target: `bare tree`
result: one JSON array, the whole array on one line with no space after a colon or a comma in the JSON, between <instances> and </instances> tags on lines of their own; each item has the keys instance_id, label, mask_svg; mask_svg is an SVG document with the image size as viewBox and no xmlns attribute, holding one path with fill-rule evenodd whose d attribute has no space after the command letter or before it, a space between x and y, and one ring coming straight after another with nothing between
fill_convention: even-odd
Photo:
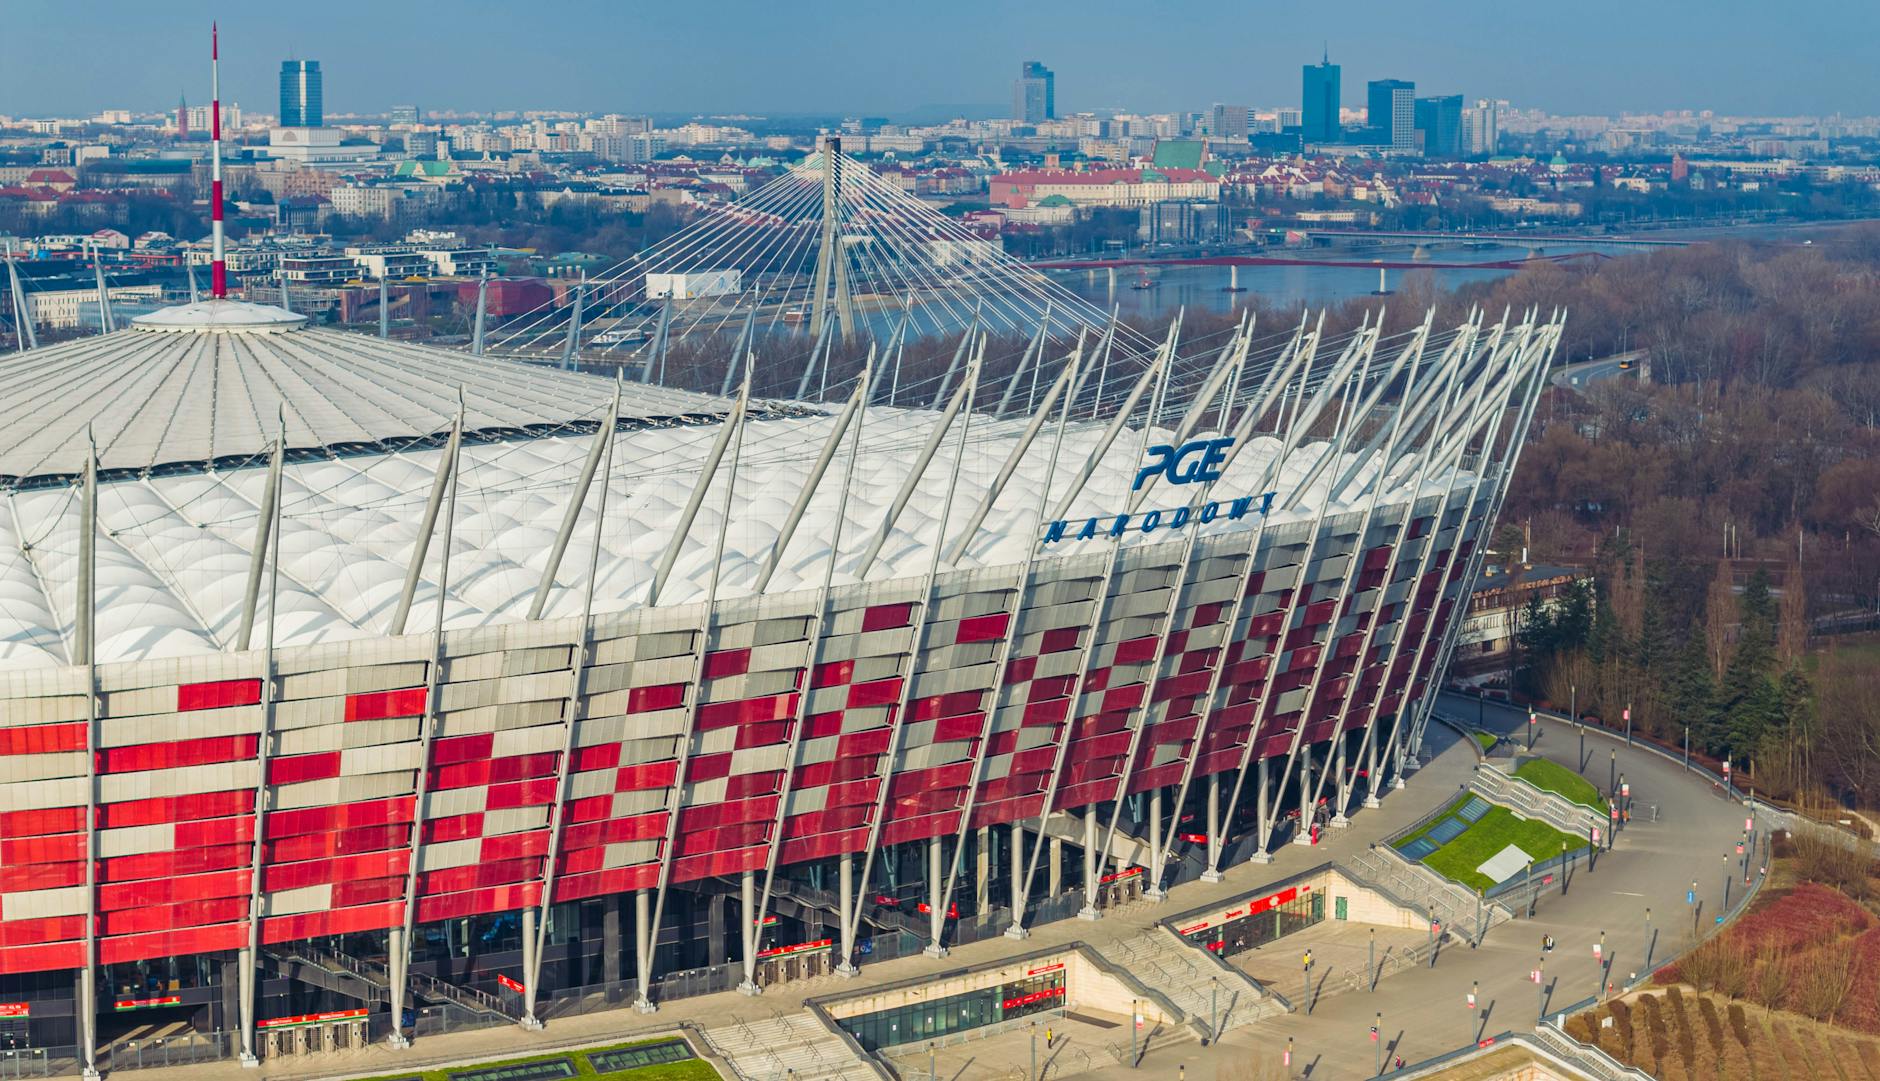
<instances>
[{"instance_id":1,"label":"bare tree","mask_svg":"<svg viewBox=\"0 0 1880 1081\"><path fill-rule=\"evenodd\" d=\"M1806 645L1809 627L1806 615L1806 590L1801 564L1791 559L1786 570L1778 615L1778 656L1785 667L1792 667L1799 664Z\"/></svg>"},{"instance_id":2,"label":"bare tree","mask_svg":"<svg viewBox=\"0 0 1880 1081\"><path fill-rule=\"evenodd\" d=\"M1816 676L1817 762L1821 762L1830 782L1852 797L1857 805L1875 806L1876 786L1880 786L1880 667L1854 654L1837 650L1822 657Z\"/></svg>"},{"instance_id":3,"label":"bare tree","mask_svg":"<svg viewBox=\"0 0 1880 1081\"><path fill-rule=\"evenodd\" d=\"M1713 678L1722 679L1728 659L1729 644L1740 618L1731 565L1727 558L1719 560L1716 573L1707 592L1705 615L1705 634L1707 655L1713 668Z\"/></svg>"}]
</instances>

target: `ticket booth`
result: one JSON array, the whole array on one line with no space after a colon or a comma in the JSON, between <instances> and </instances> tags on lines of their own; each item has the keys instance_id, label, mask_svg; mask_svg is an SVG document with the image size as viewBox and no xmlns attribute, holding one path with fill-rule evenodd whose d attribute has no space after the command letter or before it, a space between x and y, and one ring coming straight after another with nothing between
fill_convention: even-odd
<instances>
[{"instance_id":1,"label":"ticket booth","mask_svg":"<svg viewBox=\"0 0 1880 1081\"><path fill-rule=\"evenodd\" d=\"M827 974L832 970L834 943L829 938L796 945L772 948L758 952L756 981L760 987Z\"/></svg>"},{"instance_id":2,"label":"ticket booth","mask_svg":"<svg viewBox=\"0 0 1880 1081\"><path fill-rule=\"evenodd\" d=\"M257 1024L261 1057L268 1058L322 1054L368 1046L368 1010L360 1009L265 1019Z\"/></svg>"}]
</instances>

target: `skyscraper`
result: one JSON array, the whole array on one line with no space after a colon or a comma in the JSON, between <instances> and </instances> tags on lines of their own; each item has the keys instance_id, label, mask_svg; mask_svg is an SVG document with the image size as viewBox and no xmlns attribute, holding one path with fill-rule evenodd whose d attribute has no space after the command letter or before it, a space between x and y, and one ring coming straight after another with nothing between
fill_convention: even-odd
<instances>
[{"instance_id":1,"label":"skyscraper","mask_svg":"<svg viewBox=\"0 0 1880 1081\"><path fill-rule=\"evenodd\" d=\"M1301 134L1306 143L1336 141L1341 133L1340 116L1341 95L1339 66L1330 64L1328 54L1319 65L1304 65L1301 117Z\"/></svg>"},{"instance_id":2,"label":"skyscraper","mask_svg":"<svg viewBox=\"0 0 1880 1081\"><path fill-rule=\"evenodd\" d=\"M1015 80L1013 90L1013 119L1023 123L1036 123L1055 118L1055 106L1054 73L1036 60L1022 64L1020 76Z\"/></svg>"},{"instance_id":3,"label":"skyscraper","mask_svg":"<svg viewBox=\"0 0 1880 1081\"><path fill-rule=\"evenodd\" d=\"M1471 156L1491 155L1496 152L1499 133L1499 103L1494 99L1477 99L1474 106L1464 110L1461 119L1461 140L1464 153Z\"/></svg>"},{"instance_id":4,"label":"skyscraper","mask_svg":"<svg viewBox=\"0 0 1880 1081\"><path fill-rule=\"evenodd\" d=\"M1212 107L1210 133L1217 140L1246 142L1251 129L1250 120L1251 109L1243 105L1225 105L1217 103Z\"/></svg>"},{"instance_id":5,"label":"skyscraper","mask_svg":"<svg viewBox=\"0 0 1880 1081\"><path fill-rule=\"evenodd\" d=\"M1414 105L1415 129L1425 156L1456 157L1462 154L1461 132L1463 107L1461 94L1435 97L1417 98Z\"/></svg>"},{"instance_id":6,"label":"skyscraper","mask_svg":"<svg viewBox=\"0 0 1880 1081\"><path fill-rule=\"evenodd\" d=\"M1415 87L1413 82L1391 79L1369 81L1367 97L1368 124L1372 131L1371 141L1402 151L1415 150Z\"/></svg>"},{"instance_id":7,"label":"skyscraper","mask_svg":"<svg viewBox=\"0 0 1880 1081\"><path fill-rule=\"evenodd\" d=\"M310 60L289 60L282 63L280 77L280 126L284 128L301 127L318 128L323 126L322 80L319 62Z\"/></svg>"}]
</instances>

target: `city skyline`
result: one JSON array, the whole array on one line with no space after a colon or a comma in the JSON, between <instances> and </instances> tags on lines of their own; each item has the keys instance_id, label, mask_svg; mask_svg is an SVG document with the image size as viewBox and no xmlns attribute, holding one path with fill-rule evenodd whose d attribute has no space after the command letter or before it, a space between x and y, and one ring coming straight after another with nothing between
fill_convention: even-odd
<instances>
[{"instance_id":1,"label":"city skyline","mask_svg":"<svg viewBox=\"0 0 1880 1081\"><path fill-rule=\"evenodd\" d=\"M1715 6L1681 2L1636 9L1606 3L1570 18L1515 9L1484 28L1459 3L1407 10L1361 2L1334 27L1320 17L1276 11L1263 17L1257 54L1240 34L1185 35L1166 45L1167 12L1145 15L1119 4L1078 5L1075 22L1050 5L1010 11L979 2L958 5L939 21L842 2L812 22L763 5L731 0L707 12L575 5L551 24L530 9L477 5L445 32L415 11L337 3L326 20L307 20L292 12L253 8L225 21L224 99L259 106L274 99L281 60L316 57L331 76L327 112L376 114L399 102L422 100L427 110L471 112L529 109L605 112L895 115L949 108L1003 110L1019 63L1039 59L1058 74L1059 116L1090 110L1190 111L1220 100L1297 106L1300 65L1314 63L1324 47L1345 70L1342 105L1358 106L1367 81L1394 76L1416 82L1419 93L1501 98L1560 114L1648 113L1688 109L1739 115L1880 114L1880 89L1860 76L1863 35L1846 31L1871 13L1853 2L1820 3L1752 33ZM156 111L206 79L187 61L215 7L193 3L153 9L113 2L86 7L83 17L45 0L11 4L13 39L24 47L0 69L0 115L68 115L110 108ZM1234 25L1228 5L1192 5L1194 23ZM428 49L444 50L452 61L443 67L420 62ZM1752 77L1772 69L1803 74L1779 83Z\"/></svg>"}]
</instances>

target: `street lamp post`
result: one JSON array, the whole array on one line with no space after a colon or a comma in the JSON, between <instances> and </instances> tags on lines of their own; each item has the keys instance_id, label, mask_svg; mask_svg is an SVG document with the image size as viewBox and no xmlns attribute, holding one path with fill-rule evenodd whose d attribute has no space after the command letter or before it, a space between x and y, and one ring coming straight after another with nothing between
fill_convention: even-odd
<instances>
[{"instance_id":1,"label":"street lamp post","mask_svg":"<svg viewBox=\"0 0 1880 1081\"><path fill-rule=\"evenodd\" d=\"M1599 942L1595 950L1596 976L1595 1000L1603 995L1605 984L1605 974L1609 966L1605 948L1606 931L1600 931Z\"/></svg>"},{"instance_id":2,"label":"street lamp post","mask_svg":"<svg viewBox=\"0 0 1880 1081\"><path fill-rule=\"evenodd\" d=\"M1368 990L1375 993L1378 980L1376 971L1375 948L1375 927L1369 929L1367 968Z\"/></svg>"},{"instance_id":3,"label":"street lamp post","mask_svg":"<svg viewBox=\"0 0 1880 1081\"><path fill-rule=\"evenodd\" d=\"M1217 1038L1219 1030L1218 1017L1218 991L1219 987L1218 978L1210 976L1210 1002L1211 1008L1210 1025L1208 1037L1208 1042L1211 1043Z\"/></svg>"},{"instance_id":4,"label":"street lamp post","mask_svg":"<svg viewBox=\"0 0 1880 1081\"><path fill-rule=\"evenodd\" d=\"M1527 736L1527 750L1531 752L1534 746L1538 724L1537 710L1530 706Z\"/></svg>"},{"instance_id":5,"label":"street lamp post","mask_svg":"<svg viewBox=\"0 0 1880 1081\"><path fill-rule=\"evenodd\" d=\"M1610 750L1609 767L1609 779L1608 792L1616 791L1616 749Z\"/></svg>"},{"instance_id":6,"label":"street lamp post","mask_svg":"<svg viewBox=\"0 0 1880 1081\"><path fill-rule=\"evenodd\" d=\"M937 1081L936 1050L936 1044L931 1041L929 1045L930 1067L930 1081Z\"/></svg>"},{"instance_id":7,"label":"street lamp post","mask_svg":"<svg viewBox=\"0 0 1880 1081\"><path fill-rule=\"evenodd\" d=\"M1632 721L1630 703L1628 702L1623 711L1623 715L1626 727L1625 739L1628 747L1632 746Z\"/></svg>"},{"instance_id":8,"label":"street lamp post","mask_svg":"<svg viewBox=\"0 0 1880 1081\"><path fill-rule=\"evenodd\" d=\"M1371 1038L1374 1045L1374 1053L1375 1065L1374 1076L1382 1076L1382 1048L1381 1029L1382 1019L1381 1010L1375 1014L1374 1024L1371 1030Z\"/></svg>"},{"instance_id":9,"label":"street lamp post","mask_svg":"<svg viewBox=\"0 0 1880 1081\"><path fill-rule=\"evenodd\" d=\"M1537 990L1537 1018L1544 1019L1545 1015L1545 990L1544 955L1537 962L1536 976Z\"/></svg>"},{"instance_id":10,"label":"street lamp post","mask_svg":"<svg viewBox=\"0 0 1880 1081\"><path fill-rule=\"evenodd\" d=\"M1690 772L1690 733L1688 724L1684 726L1684 758L1683 765L1685 772Z\"/></svg>"},{"instance_id":11,"label":"street lamp post","mask_svg":"<svg viewBox=\"0 0 1880 1081\"><path fill-rule=\"evenodd\" d=\"M1472 981L1471 990L1468 995L1467 1002L1470 1021L1470 1030L1473 1034L1472 1039L1477 1043L1481 1038L1480 1029L1478 1021L1478 1007L1479 981Z\"/></svg>"},{"instance_id":12,"label":"street lamp post","mask_svg":"<svg viewBox=\"0 0 1880 1081\"><path fill-rule=\"evenodd\" d=\"M1132 1005L1130 1023L1131 1045L1130 1065L1132 1069L1136 1068L1138 1062L1137 1047L1137 1035L1140 1024L1140 1004L1138 1000L1132 1000Z\"/></svg>"},{"instance_id":13,"label":"street lamp post","mask_svg":"<svg viewBox=\"0 0 1880 1081\"><path fill-rule=\"evenodd\" d=\"M1645 909L1645 932L1646 952L1645 967L1648 971L1651 966L1651 956L1654 944L1651 925L1651 909L1649 905Z\"/></svg>"},{"instance_id":14,"label":"street lamp post","mask_svg":"<svg viewBox=\"0 0 1880 1081\"><path fill-rule=\"evenodd\" d=\"M1030 1026L1030 1070L1029 1075L1030 1081L1037 1081L1037 1024L1034 1020Z\"/></svg>"}]
</instances>

